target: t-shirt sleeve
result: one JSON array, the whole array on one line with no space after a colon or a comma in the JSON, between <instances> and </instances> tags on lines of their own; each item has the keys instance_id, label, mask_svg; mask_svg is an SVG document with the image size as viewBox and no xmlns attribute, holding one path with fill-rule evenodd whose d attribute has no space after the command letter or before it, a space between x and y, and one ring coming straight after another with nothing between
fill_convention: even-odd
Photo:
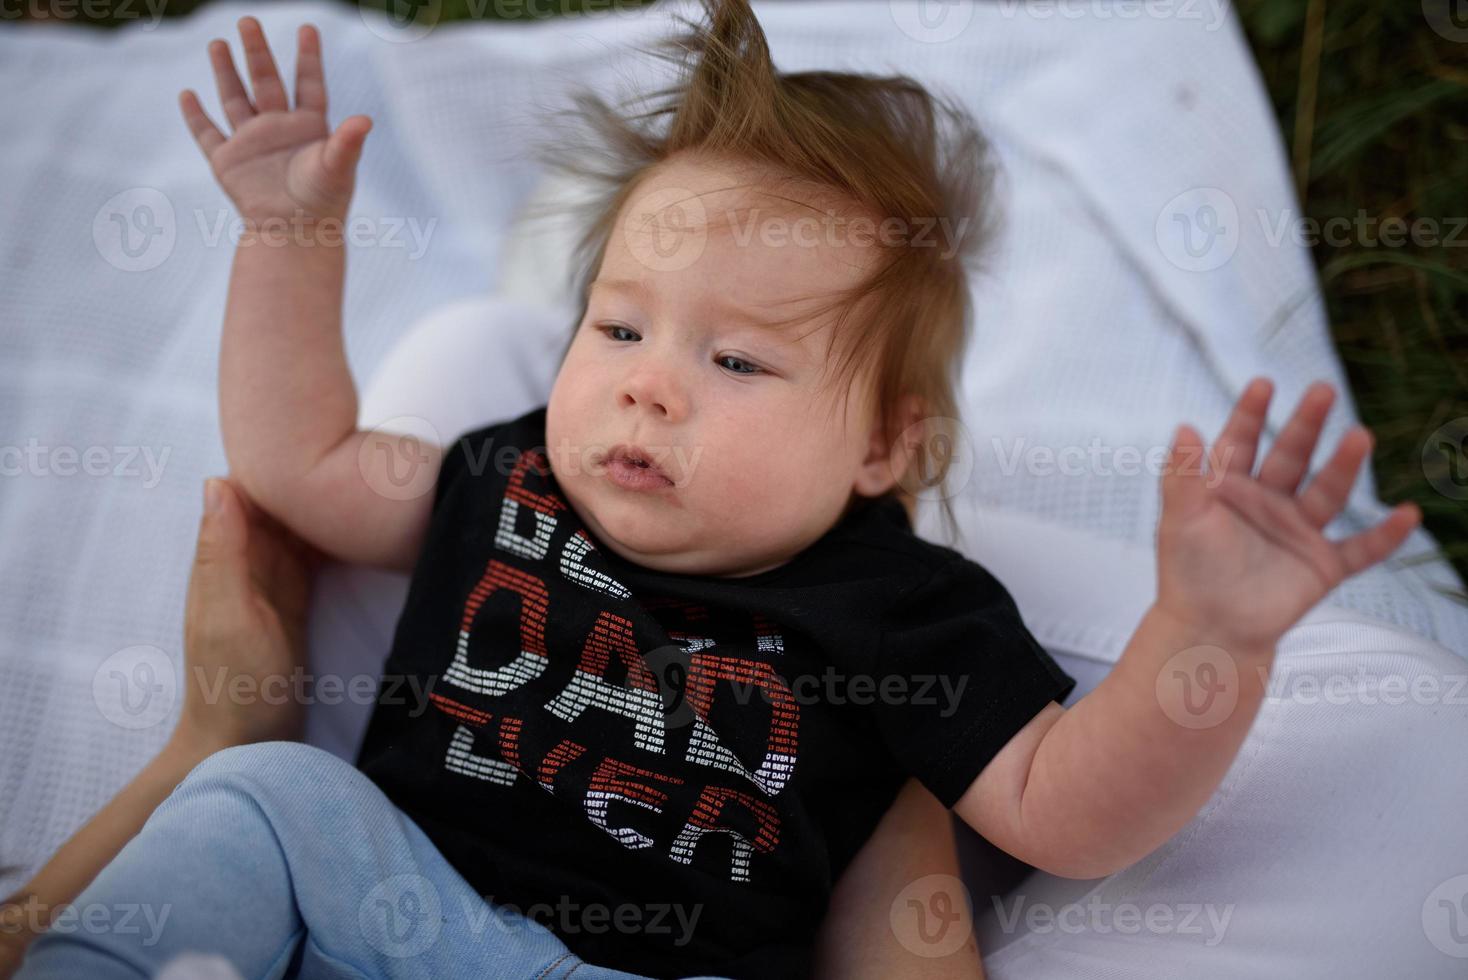
<instances>
[{"instance_id":1,"label":"t-shirt sleeve","mask_svg":"<svg viewBox=\"0 0 1468 980\"><path fill-rule=\"evenodd\" d=\"M431 514L437 515L455 494L469 492L476 481L490 475L490 468L496 465L495 452L500 449L499 438L506 423L499 422L464 432L444 448L434 492Z\"/></svg>"},{"instance_id":2,"label":"t-shirt sleeve","mask_svg":"<svg viewBox=\"0 0 1468 980\"><path fill-rule=\"evenodd\" d=\"M901 594L885 615L876 653L877 696L874 701L878 731L897 763L950 809L1003 746L1051 701L1062 702L1074 689L1076 681L1062 670L1027 629L1010 594L996 578L978 564L961 557L939 568L927 581Z\"/></svg>"}]
</instances>

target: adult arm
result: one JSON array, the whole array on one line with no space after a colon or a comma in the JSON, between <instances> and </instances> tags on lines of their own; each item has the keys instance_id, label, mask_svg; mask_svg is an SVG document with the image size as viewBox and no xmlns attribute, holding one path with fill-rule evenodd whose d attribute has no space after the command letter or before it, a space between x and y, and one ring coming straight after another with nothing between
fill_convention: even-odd
<instances>
[{"instance_id":1,"label":"adult arm","mask_svg":"<svg viewBox=\"0 0 1468 980\"><path fill-rule=\"evenodd\" d=\"M300 737L302 706L293 699L251 699L237 703L208 695L225 689L219 675L252 677L257 684L269 677L285 677L304 662L304 632L311 577L319 557L224 480L210 480L205 491L217 491L217 508L204 511L186 601L184 632L185 694L180 720L164 748L108 804L77 831L22 889L0 903L0 980L15 974L27 948L140 830L156 808L200 761L219 749L250 742Z\"/></svg>"}]
</instances>

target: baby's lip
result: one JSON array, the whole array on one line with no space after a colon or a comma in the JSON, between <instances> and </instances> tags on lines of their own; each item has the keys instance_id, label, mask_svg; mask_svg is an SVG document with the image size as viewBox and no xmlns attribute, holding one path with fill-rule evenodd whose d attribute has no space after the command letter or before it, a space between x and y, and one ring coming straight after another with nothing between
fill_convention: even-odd
<instances>
[{"instance_id":1,"label":"baby's lip","mask_svg":"<svg viewBox=\"0 0 1468 980\"><path fill-rule=\"evenodd\" d=\"M655 463L653 454L642 447L631 444L618 444L602 456L600 462L603 466L616 459L640 460L645 469L662 477L671 483L675 481L660 467Z\"/></svg>"}]
</instances>

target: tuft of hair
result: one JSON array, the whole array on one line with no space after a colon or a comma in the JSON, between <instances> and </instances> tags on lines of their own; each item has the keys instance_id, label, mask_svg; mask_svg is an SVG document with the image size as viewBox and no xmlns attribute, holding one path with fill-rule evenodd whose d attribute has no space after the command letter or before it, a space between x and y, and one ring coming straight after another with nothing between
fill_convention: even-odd
<instances>
[{"instance_id":1,"label":"tuft of hair","mask_svg":"<svg viewBox=\"0 0 1468 980\"><path fill-rule=\"evenodd\" d=\"M675 15L686 29L642 52L676 67L675 84L612 106L587 89L573 93L569 114L581 135L540 145L538 155L545 166L575 177L590 193L574 206L585 228L572 262L581 318L620 211L658 166L682 154L750 166L779 184L799 185L808 199L834 200L845 214L863 217L878 258L865 278L807 317L833 313L831 384L867 383L883 438L909 444L909 460L890 492L914 518L917 496L938 498L952 541L961 533L952 509L955 426L960 414L959 379L973 318L968 278L994 229L994 158L980 128L956 100L933 93L905 74L882 76L828 71L778 72L749 0L697 0L703 23ZM916 404L919 422L905 425L903 410Z\"/></svg>"}]
</instances>

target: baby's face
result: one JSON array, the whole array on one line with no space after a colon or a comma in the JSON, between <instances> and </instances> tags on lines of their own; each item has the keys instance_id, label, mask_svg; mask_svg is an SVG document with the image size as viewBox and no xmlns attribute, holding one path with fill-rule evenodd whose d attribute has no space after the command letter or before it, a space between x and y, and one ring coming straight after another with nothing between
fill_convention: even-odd
<instances>
[{"instance_id":1,"label":"baby's face","mask_svg":"<svg viewBox=\"0 0 1468 980\"><path fill-rule=\"evenodd\" d=\"M820 211L796 210L753 185L750 171L733 166L678 158L644 180L618 218L590 293L588 309L566 354L547 404L546 441L552 469L575 512L600 541L626 559L653 569L684 574L745 576L784 564L837 522L853 491L873 497L893 484L893 466L876 441L866 384L827 385L827 345L834 314L772 330L753 321L794 316L830 299L827 291L855 285L874 259L873 247L809 230L782 238L760 232ZM603 455L620 444L643 447L673 483L653 489L631 489L614 481Z\"/></svg>"}]
</instances>

